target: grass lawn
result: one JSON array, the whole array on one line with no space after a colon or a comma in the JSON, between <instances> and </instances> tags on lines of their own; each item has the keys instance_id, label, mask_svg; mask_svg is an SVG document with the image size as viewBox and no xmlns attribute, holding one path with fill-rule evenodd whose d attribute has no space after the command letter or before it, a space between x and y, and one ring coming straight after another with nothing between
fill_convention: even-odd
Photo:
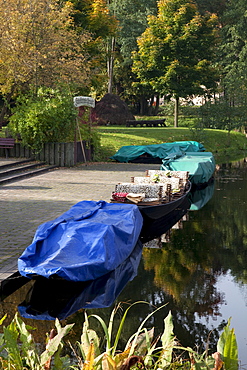
<instances>
[{"instance_id":1,"label":"grass lawn","mask_svg":"<svg viewBox=\"0 0 247 370\"><path fill-rule=\"evenodd\" d=\"M201 131L199 130L192 130L188 128L182 127L175 128L173 127L148 128L144 127L132 128L127 128L123 126L102 126L97 128L101 138L101 149L96 159L103 161L108 161L110 156L114 155L119 148L126 145L146 145L185 140L194 140L202 143L205 147L207 151L211 151L214 155L218 164L227 161L232 161L241 159L247 156L247 139L245 135L238 132L233 131L229 133L223 130L215 130L205 129Z\"/></svg>"}]
</instances>

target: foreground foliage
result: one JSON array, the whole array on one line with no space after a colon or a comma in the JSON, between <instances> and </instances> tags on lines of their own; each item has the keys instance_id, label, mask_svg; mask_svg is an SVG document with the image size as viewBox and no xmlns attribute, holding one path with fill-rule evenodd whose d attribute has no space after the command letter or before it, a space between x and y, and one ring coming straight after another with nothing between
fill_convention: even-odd
<instances>
[{"instance_id":1,"label":"foreground foliage","mask_svg":"<svg viewBox=\"0 0 247 370\"><path fill-rule=\"evenodd\" d=\"M0 369L30 369L34 370L65 369L82 369L87 370L96 369L111 370L115 369L126 370L131 368L160 369L182 368L187 369L209 369L220 370L223 366L224 370L238 370L238 353L236 339L233 329L230 329L230 320L220 336L217 347L217 352L210 354L206 351L200 354L189 347L185 348L178 344L173 332L173 325L171 312L164 320L164 332L155 339L154 334L154 328L148 329L144 326L153 314L165 307L163 305L147 316L140 325L136 333L131 336L122 352L118 349L119 341L124 328L125 319L131 308L136 304L142 302L136 302L126 309L120 322L116 335L113 336L113 328L114 318L120 307L119 305L112 311L108 326L99 315L85 315L81 340L78 344L78 348L72 348L74 360L62 355L63 339L73 328L73 323L62 328L58 320L55 321L56 331L52 330L44 351L40 355L39 346L34 341L29 328L16 314L9 326L3 328L0 340ZM104 331L104 342L89 325L93 318L99 321ZM6 316L0 322L2 326ZM105 348L101 347L104 343Z\"/></svg>"}]
</instances>

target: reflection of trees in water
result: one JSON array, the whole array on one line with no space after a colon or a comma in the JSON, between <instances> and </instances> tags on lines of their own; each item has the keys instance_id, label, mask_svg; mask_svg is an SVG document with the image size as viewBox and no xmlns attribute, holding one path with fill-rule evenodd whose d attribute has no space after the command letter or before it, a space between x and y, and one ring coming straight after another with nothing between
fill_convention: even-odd
<instances>
[{"instance_id":1,"label":"reflection of trees in water","mask_svg":"<svg viewBox=\"0 0 247 370\"><path fill-rule=\"evenodd\" d=\"M219 221L214 225L220 237L221 245L221 260L225 270L229 269L231 273L240 283L247 284L247 201L246 192L247 174L247 170L246 166L244 170L240 170L239 168L225 169L219 171L217 175L217 185L220 190L217 195L217 208L215 205L215 219Z\"/></svg>"},{"instance_id":2,"label":"reflection of trees in water","mask_svg":"<svg viewBox=\"0 0 247 370\"><path fill-rule=\"evenodd\" d=\"M189 288L183 304L176 302L171 295L167 294L164 290L158 288L154 283L154 272L145 270L142 265L141 266L138 276L133 280L119 297L118 301L126 301L127 297L131 297L135 296L135 301L139 300L139 301L143 300L150 303L150 306L142 305L138 305L132 308L126 322L124 333L127 336L132 333L137 328L140 323L155 307L159 307L164 304L168 304L162 310L158 312L147 322L147 326L150 328L154 325L156 334L160 334L162 332L164 325L164 319L167 314L171 310L173 316L174 328L174 332L179 341L185 346L190 346L194 348L196 346L202 347L203 343L206 343L212 327L208 327L208 323L196 323L195 312L192 310L194 305L193 300L190 296L190 292ZM213 328L215 329L210 337L210 348L215 348L217 340L219 336L219 330L222 330L223 323L219 326ZM197 287L200 291L200 286ZM202 296L205 293L201 292Z\"/></svg>"},{"instance_id":3,"label":"reflection of trees in water","mask_svg":"<svg viewBox=\"0 0 247 370\"><path fill-rule=\"evenodd\" d=\"M147 322L147 327L155 326L157 335L163 331L164 318L171 309L173 317L175 334L184 346L200 347L207 342L210 331L214 329L209 337L210 348L214 349L221 330L226 323L223 319L217 327L211 328L207 317L218 315L220 306L224 301L224 295L217 291L216 284L219 275L225 274L230 268L232 274L241 281L247 281L246 229L247 225L246 208L243 204L246 196L241 188L241 180L227 180L228 172L222 181L217 173L214 196L206 206L199 211L189 213L189 222L183 222L183 229L177 230L171 234L171 242L164 244L163 249L143 249L143 261L140 265L138 275L133 281L129 283L117 300L119 302L126 302L147 301L150 305L141 304L133 307L130 311L125 324L122 340L122 346L140 324L153 309L167 303L165 307ZM98 314L107 322L109 319L112 308L89 311ZM68 320L77 322L75 330L83 324L83 312L74 315ZM122 316L120 311L116 318L115 327L119 324ZM203 317L200 323L196 323L196 316ZM231 177L237 179L237 174L231 172Z\"/></svg>"},{"instance_id":4,"label":"reflection of trees in water","mask_svg":"<svg viewBox=\"0 0 247 370\"><path fill-rule=\"evenodd\" d=\"M218 314L218 306L223 303L223 295L217 292L215 285L217 272L212 269L213 259L212 253L208 253L207 249L199 247L199 249L181 245L176 244L174 241L169 244L164 244L163 249L155 249L151 250L145 249L143 253L145 269L154 271L154 282L157 287L173 297L179 307L186 307L187 314L197 312L199 316Z\"/></svg>"},{"instance_id":5,"label":"reflection of trees in water","mask_svg":"<svg viewBox=\"0 0 247 370\"><path fill-rule=\"evenodd\" d=\"M143 256L146 272L154 272L154 284L162 292L173 308L173 314L178 338L185 338L187 344L193 336L195 344L200 342L200 339L206 340L206 335L209 331L203 324L195 324L195 312L200 317L205 317L205 323L210 315L214 317L219 314L219 309L224 301L224 294L217 291L216 283L218 276L223 275L230 270L232 275L243 287L247 280L247 214L245 185L247 180L247 171L242 169L219 170L216 177L215 194L208 204L201 211L190 212L189 222L183 224L183 228L171 234L171 244L164 244L162 249L144 250ZM212 334L216 339L218 332L226 323L222 322Z\"/></svg>"},{"instance_id":6,"label":"reflection of trees in water","mask_svg":"<svg viewBox=\"0 0 247 370\"><path fill-rule=\"evenodd\" d=\"M216 327L209 327L203 323L199 322L195 322L194 316L187 316L187 314L178 310L173 312L174 326L174 331L181 344L184 346L190 346L194 349L198 350L202 353L208 345L208 347L211 353L216 351L217 342L219 338L220 333L224 327L228 323L224 320Z\"/></svg>"},{"instance_id":7,"label":"reflection of trees in water","mask_svg":"<svg viewBox=\"0 0 247 370\"><path fill-rule=\"evenodd\" d=\"M179 303L184 304L202 315L213 313L217 315L219 305L224 298L216 291L215 284L217 276L231 269L231 274L241 283L247 282L247 214L245 186L247 179L247 171L233 168L219 171L216 178L215 193L211 201L200 211L190 212L190 221L183 224L183 229L172 234L170 244L163 244L163 248L158 250L144 250L145 270L154 270L154 281L157 286L172 296ZM193 303L189 303L190 299Z\"/></svg>"}]
</instances>

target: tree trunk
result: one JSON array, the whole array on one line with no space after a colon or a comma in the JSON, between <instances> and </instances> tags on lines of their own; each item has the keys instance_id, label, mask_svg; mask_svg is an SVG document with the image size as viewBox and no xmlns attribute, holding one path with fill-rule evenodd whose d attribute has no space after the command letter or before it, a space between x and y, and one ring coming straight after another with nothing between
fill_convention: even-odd
<instances>
[{"instance_id":1,"label":"tree trunk","mask_svg":"<svg viewBox=\"0 0 247 370\"><path fill-rule=\"evenodd\" d=\"M1 131L4 122L4 118L7 112L7 106L5 102L4 103L4 104L0 113L0 129Z\"/></svg>"},{"instance_id":2,"label":"tree trunk","mask_svg":"<svg viewBox=\"0 0 247 370\"><path fill-rule=\"evenodd\" d=\"M4 122L5 115L8 113L9 113L9 104L13 95L14 89L15 91L15 86L12 86L10 93L8 94L7 95L4 100L4 105L3 103L2 109L0 113L0 131L2 128L2 126Z\"/></svg>"},{"instance_id":3,"label":"tree trunk","mask_svg":"<svg viewBox=\"0 0 247 370\"><path fill-rule=\"evenodd\" d=\"M145 97L141 97L140 100L140 115L143 115L147 113L147 101Z\"/></svg>"},{"instance_id":4,"label":"tree trunk","mask_svg":"<svg viewBox=\"0 0 247 370\"><path fill-rule=\"evenodd\" d=\"M178 118L179 102L179 97L177 97L175 98L175 102L174 117L174 127L178 127Z\"/></svg>"},{"instance_id":5,"label":"tree trunk","mask_svg":"<svg viewBox=\"0 0 247 370\"><path fill-rule=\"evenodd\" d=\"M152 115L153 113L153 108L154 100L154 96L152 96L150 100L150 103L148 109L148 115Z\"/></svg>"},{"instance_id":6,"label":"tree trunk","mask_svg":"<svg viewBox=\"0 0 247 370\"><path fill-rule=\"evenodd\" d=\"M112 94L113 88L113 76L114 58L115 44L115 40L114 36L111 40L111 44L109 49L109 55L107 64L108 74L108 93Z\"/></svg>"}]
</instances>

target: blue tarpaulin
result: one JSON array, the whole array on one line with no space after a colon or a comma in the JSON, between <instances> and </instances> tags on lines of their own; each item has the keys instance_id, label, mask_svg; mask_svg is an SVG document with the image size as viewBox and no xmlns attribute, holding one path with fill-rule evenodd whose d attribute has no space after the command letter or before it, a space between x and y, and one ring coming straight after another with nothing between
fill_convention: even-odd
<instances>
[{"instance_id":1,"label":"blue tarpaulin","mask_svg":"<svg viewBox=\"0 0 247 370\"><path fill-rule=\"evenodd\" d=\"M142 227L143 220L140 211L136 205L108 203L104 201L81 201L75 205L69 210L54 220L45 223L39 226L34 237L32 244L28 246L18 260L18 268L21 275L31 278L35 275L40 275L48 278L51 276L56 275L67 280L78 281L86 281L95 279L115 269L130 255L136 244Z\"/></svg>"},{"instance_id":2,"label":"blue tarpaulin","mask_svg":"<svg viewBox=\"0 0 247 370\"><path fill-rule=\"evenodd\" d=\"M134 279L137 274L139 264L141 259L142 251L142 245L139 240L129 257L114 270L94 280L86 282L79 282L67 281L60 279L48 279L42 278L36 279L34 283L28 292L23 302L18 307L19 313L25 318L41 320L54 320L57 318L61 321L81 309L101 308L110 307L127 284ZM47 299L47 297L53 297L53 299Z\"/></svg>"},{"instance_id":3,"label":"blue tarpaulin","mask_svg":"<svg viewBox=\"0 0 247 370\"><path fill-rule=\"evenodd\" d=\"M148 154L150 156L154 158L158 158L163 159L169 155L170 153L174 153L182 151L183 152L200 152L205 150L204 146L200 143L196 141L179 141L175 142L157 144L142 146L124 146L119 149L115 155L110 158L119 162L128 162L137 158L144 154Z\"/></svg>"}]
</instances>

